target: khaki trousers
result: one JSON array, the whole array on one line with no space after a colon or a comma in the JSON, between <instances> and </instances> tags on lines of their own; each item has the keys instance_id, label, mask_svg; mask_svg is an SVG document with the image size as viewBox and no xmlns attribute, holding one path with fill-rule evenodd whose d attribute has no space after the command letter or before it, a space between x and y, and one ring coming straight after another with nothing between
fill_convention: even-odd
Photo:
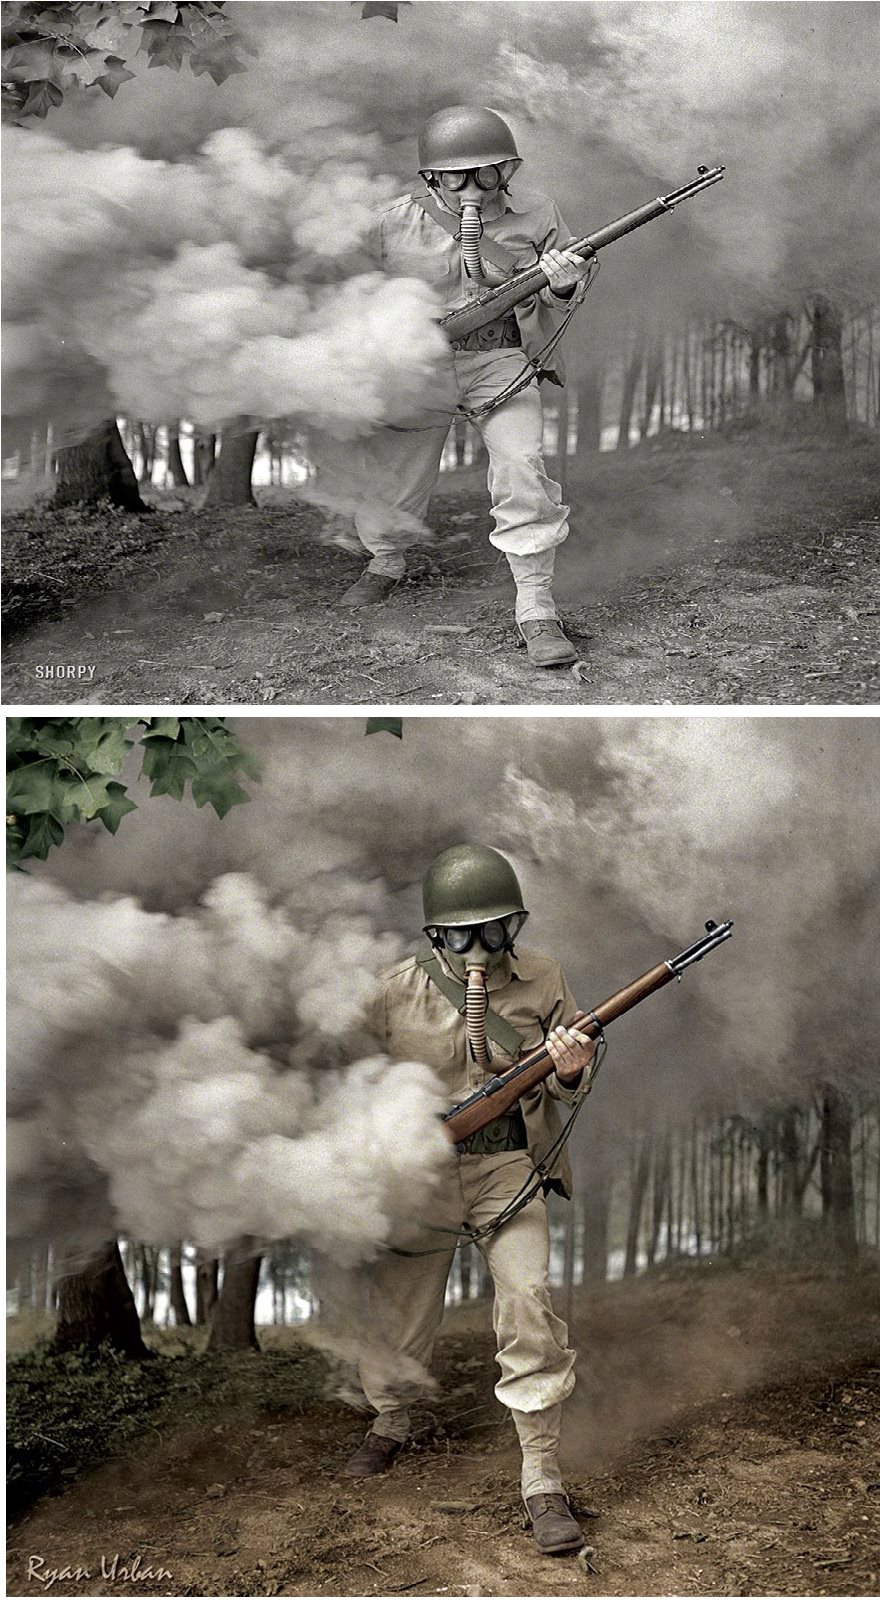
<instances>
[{"instance_id":1,"label":"khaki trousers","mask_svg":"<svg viewBox=\"0 0 880 1600\"><path fill-rule=\"evenodd\" d=\"M457 404L475 407L498 394L523 370L524 356L516 348L485 352L451 351L430 407L407 428L387 427L347 448L357 455L362 496L354 517L358 536L372 557L367 570L399 578L405 570L405 549L415 538L437 480L441 455ZM489 541L507 555L517 586L517 621L527 621L556 615L550 591L555 547L568 536L568 507L562 503L561 487L546 475L542 453L543 409L537 380L476 423L489 453L488 479L494 524Z\"/></svg>"},{"instance_id":2,"label":"khaki trousers","mask_svg":"<svg viewBox=\"0 0 880 1600\"><path fill-rule=\"evenodd\" d=\"M539 1195L497 1232L478 1244L493 1279L495 1293L493 1315L500 1372L494 1394L512 1410L524 1451L523 1493L550 1492L560 1487L555 1461L561 1403L573 1390L575 1354L569 1347L566 1324L553 1313L548 1286L549 1238L544 1198ZM405 1249L438 1252L408 1257L387 1254L364 1271L362 1306L370 1342L359 1364L360 1380L368 1401L378 1413L372 1431L403 1440L409 1432L408 1403L414 1392L403 1377L412 1362L429 1367L436 1333L443 1316L446 1284L454 1253L455 1238L416 1225L395 1242ZM435 1227L477 1227L493 1219L520 1190L534 1169L526 1151L489 1156L464 1155L455 1159L432 1199L430 1220Z\"/></svg>"}]
</instances>

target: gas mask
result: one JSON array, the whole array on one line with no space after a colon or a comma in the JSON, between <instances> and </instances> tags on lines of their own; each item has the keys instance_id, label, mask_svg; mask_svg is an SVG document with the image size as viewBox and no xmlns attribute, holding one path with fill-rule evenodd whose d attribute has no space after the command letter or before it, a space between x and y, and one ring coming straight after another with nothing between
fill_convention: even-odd
<instances>
[{"instance_id":1,"label":"gas mask","mask_svg":"<svg viewBox=\"0 0 880 1600\"><path fill-rule=\"evenodd\" d=\"M475 284L483 284L485 279L479 244L483 231L481 212L485 203L493 199L506 185L513 162L488 164L470 169L436 170L427 175L429 183L438 191L449 208L460 213L461 221L460 233L462 258L467 277Z\"/></svg>"},{"instance_id":2,"label":"gas mask","mask_svg":"<svg viewBox=\"0 0 880 1600\"><path fill-rule=\"evenodd\" d=\"M429 927L425 930L435 949L442 951L445 962L453 973L466 984L465 1016L467 1038L475 1063L487 1069L490 1063L484 1018L488 1009L487 976L500 966L526 919L526 912L516 912L504 917L466 926Z\"/></svg>"}]
</instances>

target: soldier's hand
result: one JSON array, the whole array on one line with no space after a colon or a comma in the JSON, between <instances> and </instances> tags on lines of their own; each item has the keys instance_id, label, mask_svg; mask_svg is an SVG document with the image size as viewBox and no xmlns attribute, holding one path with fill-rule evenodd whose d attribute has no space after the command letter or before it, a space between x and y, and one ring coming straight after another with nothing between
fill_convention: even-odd
<instances>
[{"instance_id":1,"label":"soldier's hand","mask_svg":"<svg viewBox=\"0 0 880 1600\"><path fill-rule=\"evenodd\" d=\"M590 269L590 261L569 250L551 249L542 255L538 264L546 274L551 288L555 293L574 288L579 281L586 276Z\"/></svg>"},{"instance_id":2,"label":"soldier's hand","mask_svg":"<svg viewBox=\"0 0 880 1600\"><path fill-rule=\"evenodd\" d=\"M548 1035L546 1042L548 1052L554 1062L556 1074L562 1083L570 1085L572 1081L578 1079L585 1068L589 1067L595 1053L596 1045L588 1035L576 1029L559 1026Z\"/></svg>"}]
</instances>

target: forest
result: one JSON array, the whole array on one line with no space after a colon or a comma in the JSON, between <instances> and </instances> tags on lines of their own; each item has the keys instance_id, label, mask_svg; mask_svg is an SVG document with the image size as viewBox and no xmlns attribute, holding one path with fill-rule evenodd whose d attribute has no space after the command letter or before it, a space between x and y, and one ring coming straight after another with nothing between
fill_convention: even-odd
<instances>
[{"instance_id":1,"label":"forest","mask_svg":"<svg viewBox=\"0 0 880 1600\"><path fill-rule=\"evenodd\" d=\"M129 807L115 828L71 815L41 860L22 859L9 887L11 1591L20 1593L23 1551L40 1549L69 1560L99 1547L156 1555L189 1592L386 1594L408 1586L459 1593L871 1593L875 1578L880 1130L876 1043L876 725L873 719L484 719L401 719L399 740L352 719L238 719L208 731L166 719L127 732L89 717L18 735L13 794L33 810L53 797L25 774L38 753L115 770ZM338 1473L362 1423L351 1367L361 1329L351 1296L358 1269L429 1190L441 1138L429 1074L377 1060L361 1023L372 975L417 946L424 859L464 835L501 843L516 864L532 914L528 944L558 952L580 1003L588 1005L693 939L708 911L734 918L734 935L721 951L608 1029L608 1057L573 1129L574 1203L550 1200L553 1297L579 1348L578 1381L563 1444L571 1491L590 1528L587 1567L530 1554L511 1497L511 1426L492 1392L491 1301L480 1254L466 1244L452 1269L432 1391L420 1405L414 1441L393 1475L354 1499ZM193 807L184 791L220 736L239 794ZM491 1533L494 1564L481 1556L478 1532Z\"/></svg>"}]
</instances>

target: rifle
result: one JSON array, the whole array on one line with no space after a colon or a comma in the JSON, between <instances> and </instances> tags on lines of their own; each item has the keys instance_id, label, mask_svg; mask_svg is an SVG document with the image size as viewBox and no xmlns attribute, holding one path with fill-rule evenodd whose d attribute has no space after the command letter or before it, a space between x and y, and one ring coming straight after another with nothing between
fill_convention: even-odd
<instances>
[{"instance_id":1,"label":"rifle","mask_svg":"<svg viewBox=\"0 0 880 1600\"><path fill-rule=\"evenodd\" d=\"M524 1057L505 1073L491 1078L479 1089L445 1113L441 1119L452 1142L458 1144L512 1108L521 1096L550 1076L556 1068L545 1045L541 1046ZM597 1040L604 1037L604 1027L675 979L680 980L683 972L732 936L733 921L727 921L719 925L710 920L705 923L706 934L679 954L659 963L589 1012L578 1012L569 1025Z\"/></svg>"},{"instance_id":2,"label":"rifle","mask_svg":"<svg viewBox=\"0 0 880 1600\"><path fill-rule=\"evenodd\" d=\"M498 287L487 289L448 313L438 321L454 348L460 339L502 316L514 306L546 286L549 280L541 268L534 266L515 273ZM584 257L597 255L598 251L630 232L672 210L680 203L722 179L725 170L723 166L710 169L700 165L697 179L679 189L651 201L591 234L574 242L567 248Z\"/></svg>"}]
</instances>

